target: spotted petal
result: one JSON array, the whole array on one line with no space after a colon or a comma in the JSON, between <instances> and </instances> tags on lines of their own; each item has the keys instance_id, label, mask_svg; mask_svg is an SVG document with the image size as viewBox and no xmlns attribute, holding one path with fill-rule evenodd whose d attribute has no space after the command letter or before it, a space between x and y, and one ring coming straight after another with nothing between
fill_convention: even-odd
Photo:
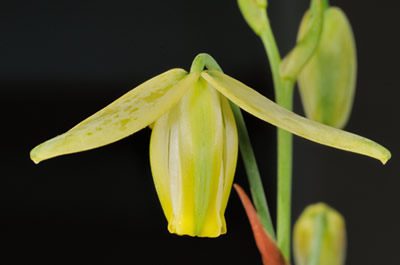
<instances>
[{"instance_id":1,"label":"spotted petal","mask_svg":"<svg viewBox=\"0 0 400 265\"><path fill-rule=\"evenodd\" d=\"M383 163L387 162L391 155L387 149L375 142L363 137L341 130L318 123L298 115L283 108L242 83L218 71L204 71L201 76L208 81L212 86L234 103L246 111L259 118L274 125L297 135L318 143L344 150L361 154L375 158L379 160Z\"/></svg>"},{"instance_id":2,"label":"spotted petal","mask_svg":"<svg viewBox=\"0 0 400 265\"><path fill-rule=\"evenodd\" d=\"M49 158L91 149L106 145L126 137L151 124L178 102L187 90L199 76L191 74L187 75L186 71L182 69L172 69L153 78L140 85L119 98L103 109L83 121L68 131L37 146L31 152L31 159L36 163Z\"/></svg>"}]
</instances>

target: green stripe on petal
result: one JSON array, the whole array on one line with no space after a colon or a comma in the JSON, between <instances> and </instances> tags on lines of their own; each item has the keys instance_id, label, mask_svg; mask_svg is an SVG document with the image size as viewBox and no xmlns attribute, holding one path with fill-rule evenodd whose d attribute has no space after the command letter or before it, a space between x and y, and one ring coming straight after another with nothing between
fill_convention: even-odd
<instances>
[{"instance_id":1,"label":"green stripe on petal","mask_svg":"<svg viewBox=\"0 0 400 265\"><path fill-rule=\"evenodd\" d=\"M182 205L181 212L176 216L178 225L176 233L181 234L185 234L210 237L220 236L223 223L220 217L220 213L219 209L221 204L222 196L223 166L223 143L224 132L222 116L220 104L219 93L214 89L203 79L199 79L195 86L187 92L182 99L179 106L180 117L179 122L180 131L179 140L179 150L181 162L182 176Z\"/></svg>"},{"instance_id":2,"label":"green stripe on petal","mask_svg":"<svg viewBox=\"0 0 400 265\"><path fill-rule=\"evenodd\" d=\"M224 214L233 180L237 158L238 148L238 139L235 121L230 105L227 99L211 86L201 77L187 92L176 106L172 108L164 115L155 122L151 136L150 153L151 166L157 193L168 221L168 230L179 235L186 235L204 237L216 237L227 232Z\"/></svg>"},{"instance_id":3,"label":"green stripe on petal","mask_svg":"<svg viewBox=\"0 0 400 265\"><path fill-rule=\"evenodd\" d=\"M36 163L57 156L78 152L95 148L106 145L126 137L134 133L152 123L179 101L186 91L197 79L199 75L187 75L186 71L182 69L172 69L149 80L127 93L103 109L91 116L68 131L37 146L31 152L31 159Z\"/></svg>"},{"instance_id":4,"label":"green stripe on petal","mask_svg":"<svg viewBox=\"0 0 400 265\"><path fill-rule=\"evenodd\" d=\"M390 159L391 155L389 151L384 147L375 142L363 137L318 123L298 115L283 108L242 83L220 72L214 71L204 71L201 76L208 81L212 86L241 108L255 116L263 120L292 133L318 143L344 150L369 156L378 159L384 164Z\"/></svg>"}]
</instances>

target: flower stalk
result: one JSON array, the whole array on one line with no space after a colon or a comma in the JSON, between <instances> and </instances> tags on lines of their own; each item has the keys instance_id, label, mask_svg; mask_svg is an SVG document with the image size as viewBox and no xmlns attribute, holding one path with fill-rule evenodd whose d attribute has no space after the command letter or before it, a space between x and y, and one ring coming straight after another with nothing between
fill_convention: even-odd
<instances>
[{"instance_id":1,"label":"flower stalk","mask_svg":"<svg viewBox=\"0 0 400 265\"><path fill-rule=\"evenodd\" d=\"M238 134L239 142L239 147L241 155L247 176L250 188L251 196L258 215L261 223L270 236L274 239L276 237L270 213L266 196L264 190L263 185L256 160L255 156L242 113L241 114L240 108L233 104L231 104L232 110L234 114L237 125Z\"/></svg>"},{"instance_id":2,"label":"flower stalk","mask_svg":"<svg viewBox=\"0 0 400 265\"><path fill-rule=\"evenodd\" d=\"M279 128L277 130L277 243L286 260L290 260L291 216L292 161L293 143L292 134ZM266 51L268 57L273 79L275 95L277 104L291 111L293 108L293 98L294 82L289 79L284 80L280 75L280 71L281 57L268 19L267 23L261 35L260 36Z\"/></svg>"},{"instance_id":3,"label":"flower stalk","mask_svg":"<svg viewBox=\"0 0 400 265\"><path fill-rule=\"evenodd\" d=\"M296 77L313 53L319 40L321 30L322 10L324 6L328 4L326 0L323 4L320 0L315 0L311 2L311 7L313 14L313 31L310 32L304 42L296 47L283 62L266 12L267 5L255 5L254 1L238 0L239 6L244 17L247 22L256 34L260 37L263 44L269 61L270 67L272 73L276 103L290 111L293 109L293 94ZM293 139L292 134L278 127L277 132L277 243L280 249L287 260L290 260L291 218L292 168ZM257 14L257 16L250 17L249 10L252 10L252 14Z\"/></svg>"},{"instance_id":4,"label":"flower stalk","mask_svg":"<svg viewBox=\"0 0 400 265\"><path fill-rule=\"evenodd\" d=\"M330 6L329 0L322 0L323 8L326 9Z\"/></svg>"}]
</instances>

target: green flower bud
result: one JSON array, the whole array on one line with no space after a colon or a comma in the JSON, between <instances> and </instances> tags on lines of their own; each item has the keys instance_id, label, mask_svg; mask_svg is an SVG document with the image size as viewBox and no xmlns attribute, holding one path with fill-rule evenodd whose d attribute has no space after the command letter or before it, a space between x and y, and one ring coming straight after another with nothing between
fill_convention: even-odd
<instances>
[{"instance_id":1,"label":"green flower bud","mask_svg":"<svg viewBox=\"0 0 400 265\"><path fill-rule=\"evenodd\" d=\"M339 8L333 7L329 7L324 12L322 33L319 44L312 57L302 70L298 78L301 97L306 114L309 118L334 127L343 128L348 121L352 108L356 82L357 64L355 43L353 33L349 22L345 14ZM301 39L307 34L311 18L310 11L304 17L300 27L298 38Z\"/></svg>"},{"instance_id":2,"label":"green flower bud","mask_svg":"<svg viewBox=\"0 0 400 265\"><path fill-rule=\"evenodd\" d=\"M293 238L295 260L297 265L308 265L312 264L319 265L344 265L346 245L346 236L345 221L339 212L322 203L318 203L307 207L303 212L297 221L294 228L294 240Z\"/></svg>"},{"instance_id":3,"label":"green flower bud","mask_svg":"<svg viewBox=\"0 0 400 265\"><path fill-rule=\"evenodd\" d=\"M266 7L267 9L267 1L265 0L238 0L238 5L243 16L246 21L250 27L257 35L261 35L262 32L268 23L267 20Z\"/></svg>"}]
</instances>

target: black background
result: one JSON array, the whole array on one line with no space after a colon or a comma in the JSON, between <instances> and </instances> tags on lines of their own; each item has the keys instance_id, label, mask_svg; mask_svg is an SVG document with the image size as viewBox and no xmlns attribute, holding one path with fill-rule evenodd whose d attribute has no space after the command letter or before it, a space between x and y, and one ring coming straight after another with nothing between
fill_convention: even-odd
<instances>
[{"instance_id":1,"label":"black background","mask_svg":"<svg viewBox=\"0 0 400 265\"><path fill-rule=\"evenodd\" d=\"M0 51L1 123L0 232L0 264L20 264L28 259L29 263L52 264L261 264L246 218L236 195L232 194L227 210L228 234L217 239L201 239L169 235L152 183L148 158L149 130L145 129L115 144L76 155L66 156L34 165L29 159L29 150L39 143L64 131L145 80L175 66L188 69L195 54L208 51L220 64L226 73L257 89L266 96L273 98L271 77L262 45L243 20L235 1L222 0L192 1L185 0L152 1L0 1ZM331 149L295 137L293 207L294 219L310 202L325 201L344 214L348 228L348 264L398 264L399 214L399 167L398 82L399 42L398 37L399 18L397 1L343 1L331 1L346 11L353 25L358 47L359 65L358 88L352 117L347 130L369 137L390 148L394 158L385 166L372 159ZM275 212L275 128L249 115L245 115L270 200L271 210ZM306 0L270 0L269 13L282 53L286 53L294 43L297 26L308 4ZM239 161L236 181L247 187L242 165ZM296 112L303 113L296 93Z\"/></svg>"}]
</instances>

